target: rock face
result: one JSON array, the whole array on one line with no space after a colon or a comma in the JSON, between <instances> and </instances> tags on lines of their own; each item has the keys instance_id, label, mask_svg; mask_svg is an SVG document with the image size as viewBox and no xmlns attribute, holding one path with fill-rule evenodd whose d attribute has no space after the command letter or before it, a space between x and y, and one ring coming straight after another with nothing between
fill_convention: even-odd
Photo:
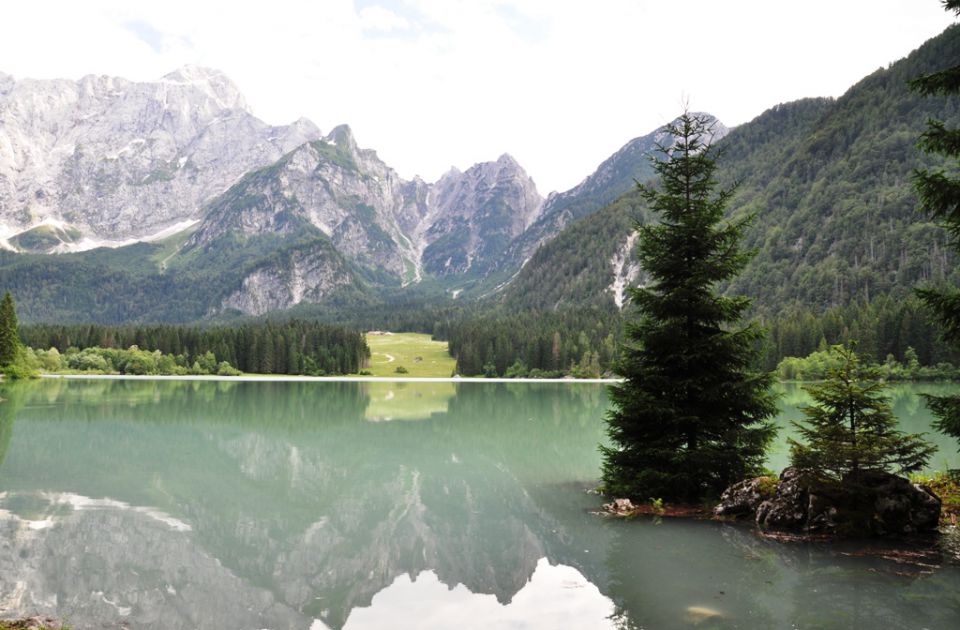
<instances>
[{"instance_id":1,"label":"rock face","mask_svg":"<svg viewBox=\"0 0 960 630\"><path fill-rule=\"evenodd\" d=\"M435 275L464 274L473 271L483 271L500 261L500 255L511 241L524 232L538 215L544 203L533 181L511 156L504 154L495 162L477 164L463 173L452 169L434 185L428 198L428 215L422 231L415 232L418 241L424 243L423 263L426 270Z\"/></svg>"},{"instance_id":2,"label":"rock face","mask_svg":"<svg viewBox=\"0 0 960 630\"><path fill-rule=\"evenodd\" d=\"M219 243L236 243L249 247L251 243L270 241L271 252L289 242L322 235L349 264L376 281L386 284L407 284L421 281L425 274L458 278L476 277L490 267L510 241L530 226L543 204L532 180L508 154L494 162L478 164L462 173L454 169L433 185L419 179L404 181L372 151L359 148L348 126L342 125L323 138L303 144L269 166L250 173L209 204L204 218L188 241L184 253L217 249ZM261 269L244 280L244 286L222 303L220 310L235 309L251 315L320 299L332 287L349 281L330 273L300 273L286 261L270 255L269 269ZM320 251L314 251L310 268L322 267ZM295 277L302 281L296 287L285 282ZM331 271L337 266L329 261L325 268Z\"/></svg>"},{"instance_id":3,"label":"rock face","mask_svg":"<svg viewBox=\"0 0 960 630\"><path fill-rule=\"evenodd\" d=\"M776 480L769 477L759 477L738 482L726 489L722 495L719 503L713 511L717 516L734 516L753 515L762 502L772 497L776 488Z\"/></svg>"},{"instance_id":4,"label":"rock face","mask_svg":"<svg viewBox=\"0 0 960 630\"><path fill-rule=\"evenodd\" d=\"M270 164L297 146L320 135L314 124L302 119L288 126L272 127L253 116L235 85L219 71L187 66L154 82L135 82L116 77L88 76L78 80L16 80L0 73L0 238L7 247L27 249L26 244L8 240L39 226L48 228L45 239L28 238L41 251L85 250L102 244L145 239L199 218L201 206L249 170ZM72 234L72 239L54 239L58 231Z\"/></svg>"},{"instance_id":5,"label":"rock face","mask_svg":"<svg viewBox=\"0 0 960 630\"><path fill-rule=\"evenodd\" d=\"M265 236L296 237L307 226L312 226L327 236L338 251L354 262L401 278L406 270L414 268L418 255L400 224L419 213L415 200L408 206L404 195L405 183L371 151L358 149L349 127L339 126L322 139L303 144L272 165L249 174L210 204L207 214L188 243L188 248L205 246L226 235L247 239Z\"/></svg>"},{"instance_id":6,"label":"rock face","mask_svg":"<svg viewBox=\"0 0 960 630\"><path fill-rule=\"evenodd\" d=\"M637 181L644 182L655 176L650 159L656 155L658 145L670 140L670 136L661 129L631 140L598 166L597 170L572 189L559 193L551 193L545 201L537 219L525 233L510 245L503 262L518 266L530 258L539 246L559 233L568 225L604 207L635 187ZM708 114L703 114L713 123L710 141L715 142L725 137L729 130L722 122ZM639 269L633 272L634 278Z\"/></svg>"},{"instance_id":7,"label":"rock face","mask_svg":"<svg viewBox=\"0 0 960 630\"><path fill-rule=\"evenodd\" d=\"M892 474L878 471L861 472L859 483L827 481L807 470L788 468L783 471L774 495L757 504L759 479L744 481L728 488L716 512L720 514L749 514L755 511L757 524L768 528L843 535L903 535L935 530L939 523L941 500L927 488Z\"/></svg>"},{"instance_id":8,"label":"rock face","mask_svg":"<svg viewBox=\"0 0 960 630\"><path fill-rule=\"evenodd\" d=\"M273 257L266 263L245 276L239 288L222 301L221 308L214 310L212 314L225 310L233 310L252 315L260 315L273 311L286 309L302 302L318 303L337 287L349 284L355 279L344 267L341 258L323 250L311 249L305 250L295 249L277 257Z\"/></svg>"}]
</instances>

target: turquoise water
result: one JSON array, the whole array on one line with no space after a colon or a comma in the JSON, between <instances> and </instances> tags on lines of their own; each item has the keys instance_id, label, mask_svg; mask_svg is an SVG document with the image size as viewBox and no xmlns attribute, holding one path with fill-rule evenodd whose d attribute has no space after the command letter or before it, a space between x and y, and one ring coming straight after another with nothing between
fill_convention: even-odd
<instances>
[{"instance_id":1,"label":"turquoise water","mask_svg":"<svg viewBox=\"0 0 960 630\"><path fill-rule=\"evenodd\" d=\"M67 620L73 628L623 628L960 627L960 570L947 541L921 547L911 563L888 561L882 548L860 544L784 544L759 537L750 528L712 522L656 520L614 521L593 514L601 500L586 491L597 483L606 396L605 386L588 384L191 382L105 381L48 381L0 386L0 555L0 616L51 614ZM929 430L929 418L913 386L894 390L895 408L908 431ZM934 464L959 465L955 445L945 439ZM785 407L802 403L798 389L786 389ZM771 455L771 467L786 461L783 445Z\"/></svg>"}]
</instances>

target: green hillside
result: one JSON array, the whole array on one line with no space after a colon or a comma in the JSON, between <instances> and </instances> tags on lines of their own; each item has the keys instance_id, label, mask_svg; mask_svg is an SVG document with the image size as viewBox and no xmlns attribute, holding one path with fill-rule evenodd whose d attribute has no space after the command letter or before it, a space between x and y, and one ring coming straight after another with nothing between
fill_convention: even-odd
<instances>
[{"instance_id":1,"label":"green hillside","mask_svg":"<svg viewBox=\"0 0 960 630\"><path fill-rule=\"evenodd\" d=\"M954 126L960 122L960 105L943 98L924 98L907 90L908 79L940 68L946 60L960 58L960 27L953 26L904 59L863 79L838 100L810 99L777 106L734 130L717 145L722 148L718 176L725 187L739 181L739 188L729 207L731 216L755 215L744 245L756 249L757 256L729 290L756 298L756 308L761 314L774 315L799 306L820 310L882 295L906 297L917 283L958 280L942 231L916 212L916 200L910 181L912 169L930 162L914 146L928 118L939 118ZM633 191L606 208L575 223L539 250L501 297L504 303L515 308L551 308L611 301L612 257L628 236L633 219L646 219L639 196Z\"/></svg>"}]
</instances>

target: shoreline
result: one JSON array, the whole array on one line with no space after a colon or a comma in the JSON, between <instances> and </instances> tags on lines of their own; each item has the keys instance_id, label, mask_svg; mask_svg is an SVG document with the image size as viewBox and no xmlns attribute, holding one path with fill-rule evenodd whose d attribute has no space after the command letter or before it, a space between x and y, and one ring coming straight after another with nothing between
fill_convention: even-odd
<instances>
[{"instance_id":1,"label":"shoreline","mask_svg":"<svg viewBox=\"0 0 960 630\"><path fill-rule=\"evenodd\" d=\"M442 377L344 376L269 375L251 375L231 376L209 375L138 375L104 374L41 374L39 378L48 379L92 380L157 380L180 381L245 382L370 382L439 383L533 383L570 384L612 384L620 382L619 379L529 378Z\"/></svg>"}]
</instances>

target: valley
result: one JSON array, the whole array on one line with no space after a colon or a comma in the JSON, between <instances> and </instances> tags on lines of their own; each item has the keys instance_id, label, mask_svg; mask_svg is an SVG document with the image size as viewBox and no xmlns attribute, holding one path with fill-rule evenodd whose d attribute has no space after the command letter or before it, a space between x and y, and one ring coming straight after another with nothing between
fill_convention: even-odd
<instances>
[{"instance_id":1,"label":"valley","mask_svg":"<svg viewBox=\"0 0 960 630\"><path fill-rule=\"evenodd\" d=\"M426 334L451 343L463 375L503 374L512 366L549 375L605 372L610 367L629 288L646 282L633 253L634 228L652 220L635 183L651 181L654 150L666 138L659 128L629 141L572 189L543 195L521 165L508 154L462 169L452 168L435 182L402 178L372 150L359 147L347 124L323 133L307 120L272 128L255 118L236 86L220 72L191 65L150 84L92 76L73 83L3 79L0 112L7 151L0 156L0 212L0 284L15 293L23 323L228 324L255 318L301 317L354 327ZM756 255L726 291L753 299L752 316L771 328L775 342L765 363L772 369L784 356L805 356L821 343L871 336L869 353L881 362L888 353L900 361L911 346L925 365L960 359L938 349L935 330L920 322L911 294L917 285L960 282L946 233L919 212L910 180L913 168L938 164L913 147L928 118L960 122L956 103L941 97L924 98L908 89L908 80L960 54L960 31L954 25L904 58L863 78L838 99L810 98L775 106L733 129L711 116L711 138L721 153L717 180L724 187L739 184L727 207L729 220L752 217L744 239ZM56 104L26 116L35 94L62 93Z\"/></svg>"}]
</instances>

